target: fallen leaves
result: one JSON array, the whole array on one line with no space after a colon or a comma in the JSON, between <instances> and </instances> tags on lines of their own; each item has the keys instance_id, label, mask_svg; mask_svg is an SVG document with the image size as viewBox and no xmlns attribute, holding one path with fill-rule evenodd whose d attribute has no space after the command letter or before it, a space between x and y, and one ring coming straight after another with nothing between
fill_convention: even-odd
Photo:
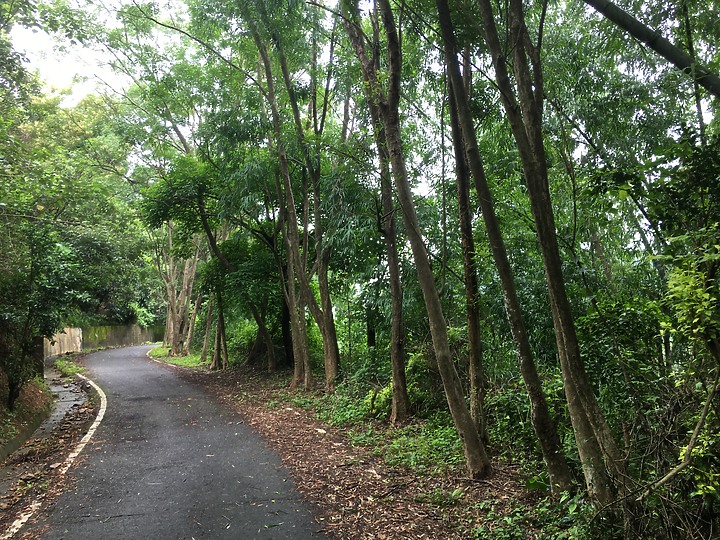
<instances>
[{"instance_id":1,"label":"fallen leaves","mask_svg":"<svg viewBox=\"0 0 720 540\"><path fill-rule=\"evenodd\" d=\"M473 481L462 478L420 476L400 468L389 466L362 448L352 446L342 431L319 422L309 411L288 406L277 407L279 391L251 370L243 369L218 373L184 372L184 377L202 384L227 406L240 412L247 424L260 433L279 454L293 475L296 487L316 507L316 516L324 531L334 537L351 540L404 539L442 539L452 540L472 537L473 528L483 524L488 511L476 503L483 500L493 500L496 516L518 504L518 500L535 496L522 489L522 477L515 467L494 463L494 475L490 481Z\"/></svg>"},{"instance_id":2,"label":"fallen leaves","mask_svg":"<svg viewBox=\"0 0 720 540\"><path fill-rule=\"evenodd\" d=\"M2 476L0 483L0 530L5 530L30 504L42 501L44 505L55 498L66 488L64 476L60 481L60 473L65 457L86 432L95 415L94 406L88 402L84 404L72 407L61 423L50 433L40 438L31 439L5 461L0 469Z\"/></svg>"}]
</instances>

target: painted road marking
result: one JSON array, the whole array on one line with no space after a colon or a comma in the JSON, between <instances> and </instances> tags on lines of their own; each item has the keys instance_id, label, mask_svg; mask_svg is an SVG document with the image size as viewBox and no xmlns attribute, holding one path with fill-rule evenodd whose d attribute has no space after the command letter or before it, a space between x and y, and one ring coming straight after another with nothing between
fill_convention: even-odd
<instances>
[{"instance_id":1,"label":"painted road marking","mask_svg":"<svg viewBox=\"0 0 720 540\"><path fill-rule=\"evenodd\" d=\"M95 420L88 431L77 445L73 451L69 454L59 472L61 476L66 474L72 464L91 439L104 417L107 406L107 399L106 395L100 387L94 382L85 376L79 374L77 375L90 384L97 392L100 397L101 402L99 411ZM34 501L20 517L13 522L8 531L0 537L0 540L8 540L13 537L41 506L40 501Z\"/></svg>"}]
</instances>

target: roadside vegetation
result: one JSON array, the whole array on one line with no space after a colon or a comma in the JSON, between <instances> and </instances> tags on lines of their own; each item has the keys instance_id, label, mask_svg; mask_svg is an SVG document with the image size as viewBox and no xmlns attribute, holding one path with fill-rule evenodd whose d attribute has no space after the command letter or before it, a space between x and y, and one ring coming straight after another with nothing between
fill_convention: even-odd
<instances>
[{"instance_id":1,"label":"roadside vegetation","mask_svg":"<svg viewBox=\"0 0 720 540\"><path fill-rule=\"evenodd\" d=\"M156 360L166 363L188 368L206 368L210 365L208 362L201 359L200 353L194 353L179 357L175 356L170 356L168 346L159 345L148 352L149 356Z\"/></svg>"},{"instance_id":2,"label":"roadside vegetation","mask_svg":"<svg viewBox=\"0 0 720 540\"><path fill-rule=\"evenodd\" d=\"M86 374L86 369L82 366L77 363L75 359L66 357L57 359L53 364L56 369L67 379L74 379L76 374Z\"/></svg>"},{"instance_id":3,"label":"roadside vegetation","mask_svg":"<svg viewBox=\"0 0 720 540\"><path fill-rule=\"evenodd\" d=\"M9 411L0 401L0 448L5 448L8 443L20 434L26 432L28 428L42 419L50 412L53 402L53 397L46 383L41 378L35 378L24 385L13 411Z\"/></svg>"}]
</instances>

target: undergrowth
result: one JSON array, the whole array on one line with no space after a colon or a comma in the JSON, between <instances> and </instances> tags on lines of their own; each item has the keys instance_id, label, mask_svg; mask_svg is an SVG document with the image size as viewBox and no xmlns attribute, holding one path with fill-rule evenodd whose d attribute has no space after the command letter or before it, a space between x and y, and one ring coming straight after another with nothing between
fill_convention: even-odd
<instances>
[{"instance_id":1,"label":"undergrowth","mask_svg":"<svg viewBox=\"0 0 720 540\"><path fill-rule=\"evenodd\" d=\"M70 359L57 359L54 363L55 368L60 371L63 376L67 378L73 378L76 374L83 373L87 370Z\"/></svg>"},{"instance_id":2,"label":"undergrowth","mask_svg":"<svg viewBox=\"0 0 720 540\"><path fill-rule=\"evenodd\" d=\"M463 476L464 458L462 444L447 410L437 409L400 426L392 426L386 421L377 419L376 411L368 408L368 400L359 399L353 392L341 386L335 393L281 391L270 405L277 407L284 403L312 411L319 420L344 430L353 445L364 447L389 465L402 467L414 474L441 477ZM606 538L597 527L589 528L593 521L593 509L581 495L563 494L558 498L551 498L536 459L521 450L526 448L525 441L508 438L509 428L503 440L497 440L495 454L505 461L514 455L513 465L517 465L529 475L525 488L529 491L538 493L538 498L530 496L528 500L515 500L513 494L507 494L512 500L479 500L471 504L471 508L483 514L482 522L467 530L467 537L477 540L522 540L527 539L560 540L564 539L583 540ZM418 494L416 501L433 504L441 511L459 504L464 498L464 491L459 488L454 490L437 490ZM522 456L517 464L518 455Z\"/></svg>"},{"instance_id":3,"label":"undergrowth","mask_svg":"<svg viewBox=\"0 0 720 540\"><path fill-rule=\"evenodd\" d=\"M195 353L184 356L170 356L169 353L168 347L160 345L149 350L149 355L156 360L166 363L183 367L192 368L197 368L209 365L209 361L202 362L200 353Z\"/></svg>"},{"instance_id":4,"label":"undergrowth","mask_svg":"<svg viewBox=\"0 0 720 540\"><path fill-rule=\"evenodd\" d=\"M53 400L52 395L45 381L41 377L37 377L24 385L20 396L16 402L15 410L9 411L5 408L4 403L0 403L0 446L2 446L14 437L39 414L49 410Z\"/></svg>"}]
</instances>

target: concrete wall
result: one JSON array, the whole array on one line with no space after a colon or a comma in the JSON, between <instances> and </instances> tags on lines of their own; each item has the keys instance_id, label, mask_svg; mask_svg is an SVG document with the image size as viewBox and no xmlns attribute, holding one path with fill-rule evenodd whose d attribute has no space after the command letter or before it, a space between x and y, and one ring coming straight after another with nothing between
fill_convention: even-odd
<instances>
[{"instance_id":1,"label":"concrete wall","mask_svg":"<svg viewBox=\"0 0 720 540\"><path fill-rule=\"evenodd\" d=\"M82 329L83 349L89 349L101 347L113 347L137 345L162 340L164 328L159 329L157 327L145 328L135 325L127 326L103 326L84 328Z\"/></svg>"},{"instance_id":2,"label":"concrete wall","mask_svg":"<svg viewBox=\"0 0 720 540\"><path fill-rule=\"evenodd\" d=\"M65 328L62 332L55 335L52 341L44 339L44 358L49 359L70 352L79 352L85 350L103 347L114 347L138 345L148 342L160 341L163 337L164 327L143 328L136 325L126 326L102 326L83 328Z\"/></svg>"},{"instance_id":3,"label":"concrete wall","mask_svg":"<svg viewBox=\"0 0 720 540\"><path fill-rule=\"evenodd\" d=\"M83 340L83 331L79 328L65 328L62 332L54 335L52 341L44 339L44 357L47 358L58 356L70 352L77 352L82 350Z\"/></svg>"}]
</instances>

